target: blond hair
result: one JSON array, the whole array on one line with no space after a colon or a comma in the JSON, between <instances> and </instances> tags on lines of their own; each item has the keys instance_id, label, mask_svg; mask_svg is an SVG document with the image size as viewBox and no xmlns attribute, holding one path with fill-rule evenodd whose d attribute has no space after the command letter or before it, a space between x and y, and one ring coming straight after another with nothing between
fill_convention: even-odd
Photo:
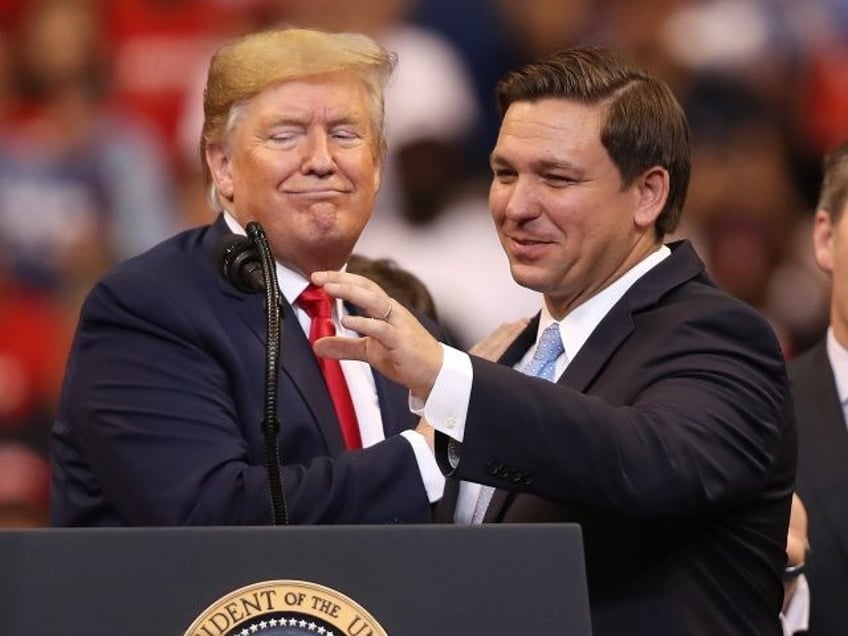
<instances>
[{"instance_id":1,"label":"blond hair","mask_svg":"<svg viewBox=\"0 0 848 636\"><path fill-rule=\"evenodd\" d=\"M369 37L355 33L331 33L310 29L284 28L250 34L224 45L212 56L203 101L204 119L200 143L200 155L206 181L210 188L210 199L213 206L220 207L220 201L206 161L206 147L220 141L231 129L237 119L238 107L270 86L284 81L336 73L350 73L362 79L369 102L377 155L381 157L385 154L384 113L383 89L395 66L395 56Z\"/></svg>"}]
</instances>

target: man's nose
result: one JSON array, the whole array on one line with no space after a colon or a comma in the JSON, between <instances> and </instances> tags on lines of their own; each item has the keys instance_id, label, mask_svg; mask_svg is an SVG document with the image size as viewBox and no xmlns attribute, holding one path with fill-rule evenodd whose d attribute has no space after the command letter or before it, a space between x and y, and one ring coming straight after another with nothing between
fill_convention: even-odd
<instances>
[{"instance_id":1,"label":"man's nose","mask_svg":"<svg viewBox=\"0 0 848 636\"><path fill-rule=\"evenodd\" d=\"M507 196L506 204L504 210L506 216L511 219L517 221L525 220L537 216L540 208L538 198L537 186L533 184L529 178L518 176L510 186Z\"/></svg>"},{"instance_id":2,"label":"man's nose","mask_svg":"<svg viewBox=\"0 0 848 636\"><path fill-rule=\"evenodd\" d=\"M302 167L303 174L315 174L321 176L333 173L335 165L331 150L330 141L326 133L321 131L313 130L307 134Z\"/></svg>"}]
</instances>

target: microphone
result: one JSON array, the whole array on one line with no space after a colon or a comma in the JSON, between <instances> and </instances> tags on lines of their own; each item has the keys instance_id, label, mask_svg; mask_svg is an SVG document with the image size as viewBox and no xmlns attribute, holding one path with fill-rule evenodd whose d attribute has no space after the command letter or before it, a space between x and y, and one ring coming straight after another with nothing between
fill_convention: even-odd
<instances>
[{"instance_id":1,"label":"microphone","mask_svg":"<svg viewBox=\"0 0 848 636\"><path fill-rule=\"evenodd\" d=\"M245 293L264 292L265 300L266 333L265 354L265 383L263 411L261 426L265 442L266 466L269 482L272 518L274 525L289 525L288 508L285 496L278 439L279 426L278 413L278 379L282 348L282 317L280 309L280 297L275 264L266 235L258 222L253 221L246 225L247 236L228 235L218 244L219 272L238 289Z\"/></svg>"},{"instance_id":2,"label":"microphone","mask_svg":"<svg viewBox=\"0 0 848 636\"><path fill-rule=\"evenodd\" d=\"M252 240L247 237L238 235L228 235L222 239L218 246L220 272L223 276L233 284L236 288L245 293L262 292L265 288L264 274L260 256Z\"/></svg>"}]
</instances>

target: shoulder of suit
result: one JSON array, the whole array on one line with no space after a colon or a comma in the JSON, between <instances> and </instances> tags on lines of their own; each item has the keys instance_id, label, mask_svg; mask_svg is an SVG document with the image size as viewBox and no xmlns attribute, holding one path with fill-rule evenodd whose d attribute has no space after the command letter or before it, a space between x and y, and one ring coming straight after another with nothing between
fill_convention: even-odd
<instances>
[{"instance_id":1,"label":"shoulder of suit","mask_svg":"<svg viewBox=\"0 0 848 636\"><path fill-rule=\"evenodd\" d=\"M213 254L203 246L203 239L210 226L204 226L183 231L161 242L142 253L118 263L102 277L102 282L107 285L134 280L153 279L162 284L178 278L201 265L214 267Z\"/></svg>"},{"instance_id":2,"label":"shoulder of suit","mask_svg":"<svg viewBox=\"0 0 848 636\"><path fill-rule=\"evenodd\" d=\"M829 370L829 361L826 350L826 340L822 339L813 346L792 358L787 364L787 371L791 380L795 382L801 381L817 370Z\"/></svg>"}]
</instances>

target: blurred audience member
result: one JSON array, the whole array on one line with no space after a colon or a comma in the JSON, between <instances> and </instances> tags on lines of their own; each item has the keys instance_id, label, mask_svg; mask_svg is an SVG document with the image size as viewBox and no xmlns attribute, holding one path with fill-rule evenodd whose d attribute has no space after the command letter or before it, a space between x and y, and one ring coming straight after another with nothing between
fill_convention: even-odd
<instances>
[{"instance_id":1,"label":"blurred audience member","mask_svg":"<svg viewBox=\"0 0 848 636\"><path fill-rule=\"evenodd\" d=\"M77 289L83 289L115 259L126 258L155 243L172 229L173 213L169 174L155 141L144 128L107 104L107 87L97 5L66 0L45 0L32 4L23 17L17 39L16 60L21 97L19 110L0 131L0 245L11 273L22 283L74 296Z\"/></svg>"},{"instance_id":2,"label":"blurred audience member","mask_svg":"<svg viewBox=\"0 0 848 636\"><path fill-rule=\"evenodd\" d=\"M48 525L49 503L50 475L48 462L42 457L20 444L0 442L0 528L20 528L43 527Z\"/></svg>"},{"instance_id":3,"label":"blurred audience member","mask_svg":"<svg viewBox=\"0 0 848 636\"><path fill-rule=\"evenodd\" d=\"M811 592L810 633L816 636L845 635L848 619L848 508L845 504L845 493L848 488L848 342L848 143L843 143L830 153L824 161L824 175L820 198L814 220L813 243L816 263L831 278L830 323L826 336L808 351L790 362L788 369L792 385L799 439L797 490L807 509L811 549L806 570Z\"/></svg>"},{"instance_id":4,"label":"blurred audience member","mask_svg":"<svg viewBox=\"0 0 848 636\"><path fill-rule=\"evenodd\" d=\"M70 328L63 312L49 297L3 279L2 267L0 263L0 440L25 441L34 448L46 453L48 435L70 338Z\"/></svg>"},{"instance_id":5,"label":"blurred audience member","mask_svg":"<svg viewBox=\"0 0 848 636\"><path fill-rule=\"evenodd\" d=\"M192 80L202 67L204 74L210 56L225 37L236 36L253 28L258 13L268 4L268 0L123 0L103 3L105 31L112 53L111 73L115 98L121 107L142 117L152 124L157 138L164 144L170 167L178 172L185 169L178 130L185 102L194 86ZM196 147L188 164L193 167L197 160Z\"/></svg>"},{"instance_id":6,"label":"blurred audience member","mask_svg":"<svg viewBox=\"0 0 848 636\"><path fill-rule=\"evenodd\" d=\"M693 239L700 247L712 277L723 288L760 311L768 318L780 337L786 358L807 346L822 332L827 299L824 282L811 261L808 248L801 250L796 237L804 232L804 204L793 177L788 146L761 95L726 77L705 75L690 87L684 103L692 125L694 143L693 174L687 206L687 221L680 233Z\"/></svg>"}]
</instances>

